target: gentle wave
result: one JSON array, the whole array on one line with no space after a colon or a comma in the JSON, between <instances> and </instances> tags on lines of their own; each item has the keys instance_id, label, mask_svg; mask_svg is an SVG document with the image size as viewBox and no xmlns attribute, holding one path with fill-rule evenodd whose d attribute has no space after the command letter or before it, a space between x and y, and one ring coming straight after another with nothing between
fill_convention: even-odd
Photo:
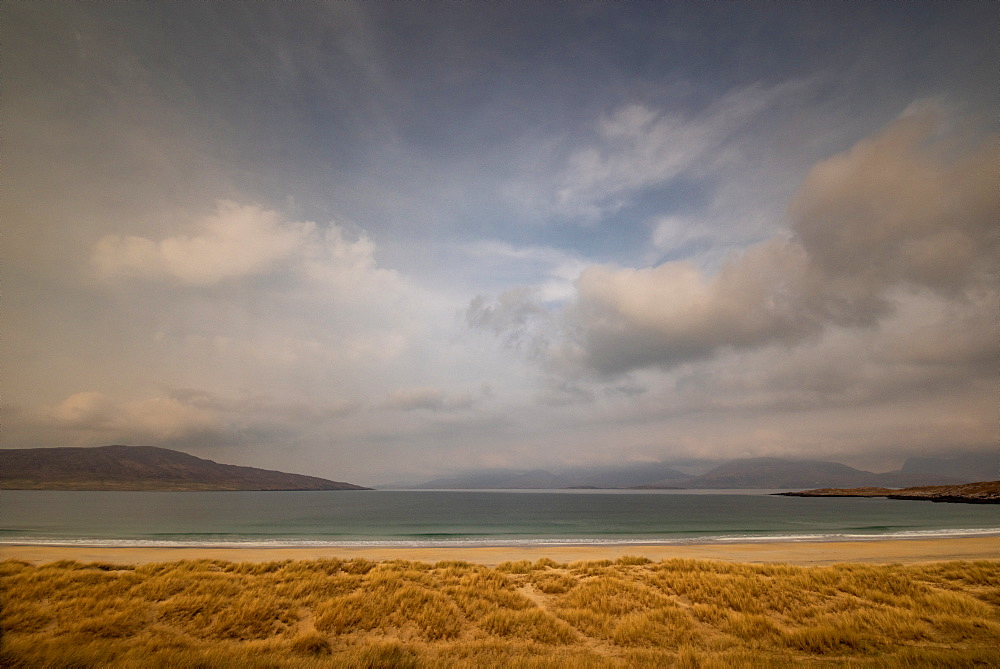
<instances>
[{"instance_id":1,"label":"gentle wave","mask_svg":"<svg viewBox=\"0 0 1000 669\"><path fill-rule=\"evenodd\" d=\"M79 537L75 538L55 537L12 537L0 538L0 545L74 546L81 547L215 548L333 548L382 547L386 548L503 547L617 546L642 545L689 545L698 544L867 541L1000 536L1000 527L988 528L920 530L911 530L877 533L772 534L766 535L709 535L665 540L639 537L595 538L545 538L541 537L509 539L497 538L472 540L461 537L446 539L390 539L328 540L293 538L280 538L264 540L256 538L218 540L206 538L200 540L136 539Z\"/></svg>"}]
</instances>

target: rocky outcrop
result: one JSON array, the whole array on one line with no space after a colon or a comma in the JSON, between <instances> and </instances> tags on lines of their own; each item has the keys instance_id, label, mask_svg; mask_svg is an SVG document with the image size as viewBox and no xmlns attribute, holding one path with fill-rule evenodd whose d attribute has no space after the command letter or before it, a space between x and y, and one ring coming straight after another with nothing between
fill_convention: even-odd
<instances>
[{"instance_id":1,"label":"rocky outcrop","mask_svg":"<svg viewBox=\"0 0 1000 669\"><path fill-rule=\"evenodd\" d=\"M783 496L810 497L885 497L890 499L917 500L940 502L989 504L1000 504L1000 481L987 481L956 485L924 486L896 489L877 487L847 488L825 488L795 492L776 493Z\"/></svg>"}]
</instances>

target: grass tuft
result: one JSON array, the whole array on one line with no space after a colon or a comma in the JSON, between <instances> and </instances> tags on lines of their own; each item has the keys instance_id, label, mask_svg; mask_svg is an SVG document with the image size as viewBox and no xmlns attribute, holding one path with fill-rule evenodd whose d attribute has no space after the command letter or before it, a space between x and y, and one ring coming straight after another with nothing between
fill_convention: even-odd
<instances>
[{"instance_id":1,"label":"grass tuft","mask_svg":"<svg viewBox=\"0 0 1000 669\"><path fill-rule=\"evenodd\" d=\"M332 652L332 647L328 639L317 632L313 631L299 636L294 639L291 644L291 650L297 654L311 656L317 656L330 655Z\"/></svg>"}]
</instances>

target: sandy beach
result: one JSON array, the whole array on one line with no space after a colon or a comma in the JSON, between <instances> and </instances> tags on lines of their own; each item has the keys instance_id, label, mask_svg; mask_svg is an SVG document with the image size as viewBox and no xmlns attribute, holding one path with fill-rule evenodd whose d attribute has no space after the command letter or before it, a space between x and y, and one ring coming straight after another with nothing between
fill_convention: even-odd
<instances>
[{"instance_id":1,"label":"sandy beach","mask_svg":"<svg viewBox=\"0 0 1000 669\"><path fill-rule=\"evenodd\" d=\"M624 555L644 556L655 561L673 558L705 559L749 563L787 563L806 566L851 562L880 564L928 562L954 560L1000 560L1000 537L979 537L833 542L742 543L724 544L505 547L297 547L284 548L106 547L7 545L0 547L0 559L17 559L40 564L66 559L87 562L101 561L123 564L136 564L194 559L216 559L241 562L335 558L364 558L376 561L397 559L428 562L460 560L492 566L503 562L527 559L533 561L546 557L561 562L588 560L615 559Z\"/></svg>"}]
</instances>

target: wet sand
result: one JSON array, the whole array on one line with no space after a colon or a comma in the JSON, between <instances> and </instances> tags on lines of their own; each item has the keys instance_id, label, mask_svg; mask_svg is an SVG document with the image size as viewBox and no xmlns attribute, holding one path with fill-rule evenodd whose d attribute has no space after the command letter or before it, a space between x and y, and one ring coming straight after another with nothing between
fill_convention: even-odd
<instances>
[{"instance_id":1,"label":"wet sand","mask_svg":"<svg viewBox=\"0 0 1000 669\"><path fill-rule=\"evenodd\" d=\"M289 548L129 547L104 547L17 545L0 545L0 559L18 559L38 564L67 559L82 562L106 562L122 564L136 564L194 559L216 559L241 562L335 558L364 558L375 561L395 560L399 559L432 563L443 560L458 560L494 566L502 562L550 558L558 562L613 559L626 555L644 556L655 561L673 558L687 558L749 563L788 563L798 565L823 565L846 562L887 564L979 559L1000 560L1000 536L979 537L833 542L797 542L670 545L467 547L296 547Z\"/></svg>"}]
</instances>

